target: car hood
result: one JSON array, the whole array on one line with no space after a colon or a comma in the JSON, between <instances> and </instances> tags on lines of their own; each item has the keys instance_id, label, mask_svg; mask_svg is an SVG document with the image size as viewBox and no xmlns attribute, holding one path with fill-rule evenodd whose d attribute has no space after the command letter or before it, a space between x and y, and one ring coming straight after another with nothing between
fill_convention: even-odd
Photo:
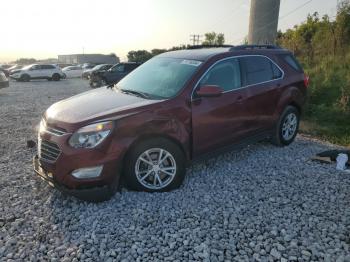
<instances>
[{"instance_id":1,"label":"car hood","mask_svg":"<svg viewBox=\"0 0 350 262\"><path fill-rule=\"evenodd\" d=\"M90 120L94 121L100 119L119 116L123 116L123 112L127 115L141 111L141 107L160 102L164 100L151 100L123 93L115 89L106 87L102 87L72 97L58 102L49 107L45 114L45 117L48 122L61 122L74 124ZM130 112L133 108L135 111Z\"/></svg>"}]
</instances>

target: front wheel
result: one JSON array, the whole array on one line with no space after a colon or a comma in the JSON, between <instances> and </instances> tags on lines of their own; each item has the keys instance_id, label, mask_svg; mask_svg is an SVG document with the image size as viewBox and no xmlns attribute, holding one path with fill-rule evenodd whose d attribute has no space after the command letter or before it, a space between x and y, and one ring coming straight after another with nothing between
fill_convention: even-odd
<instances>
[{"instance_id":1,"label":"front wheel","mask_svg":"<svg viewBox=\"0 0 350 262\"><path fill-rule=\"evenodd\" d=\"M20 81L25 82L31 81L30 80L30 76L26 74L25 74L20 77Z\"/></svg>"},{"instance_id":2,"label":"front wheel","mask_svg":"<svg viewBox=\"0 0 350 262\"><path fill-rule=\"evenodd\" d=\"M272 139L273 143L279 146L284 146L288 145L293 142L297 134L299 128L300 116L298 109L293 106L287 106L281 115L278 121L275 132L274 133Z\"/></svg>"},{"instance_id":3,"label":"front wheel","mask_svg":"<svg viewBox=\"0 0 350 262\"><path fill-rule=\"evenodd\" d=\"M125 160L124 177L128 187L131 189L139 191L158 192L170 191L171 190L177 188L181 185L185 175L185 157L182 151L175 143L163 138L158 138L141 142L128 153Z\"/></svg>"}]
</instances>

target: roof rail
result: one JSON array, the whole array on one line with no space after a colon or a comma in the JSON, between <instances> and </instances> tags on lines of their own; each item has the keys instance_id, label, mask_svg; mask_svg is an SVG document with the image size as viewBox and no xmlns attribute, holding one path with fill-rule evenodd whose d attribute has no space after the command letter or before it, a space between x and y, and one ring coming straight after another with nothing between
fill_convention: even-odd
<instances>
[{"instance_id":1,"label":"roof rail","mask_svg":"<svg viewBox=\"0 0 350 262\"><path fill-rule=\"evenodd\" d=\"M189 46L185 49L195 49L210 48L232 48L235 46L231 45L192 45L194 46Z\"/></svg>"},{"instance_id":2,"label":"roof rail","mask_svg":"<svg viewBox=\"0 0 350 262\"><path fill-rule=\"evenodd\" d=\"M244 50L255 49L281 49L281 47L274 45L269 45L265 44L267 45L241 45L235 46L231 48L230 47L230 51Z\"/></svg>"}]
</instances>

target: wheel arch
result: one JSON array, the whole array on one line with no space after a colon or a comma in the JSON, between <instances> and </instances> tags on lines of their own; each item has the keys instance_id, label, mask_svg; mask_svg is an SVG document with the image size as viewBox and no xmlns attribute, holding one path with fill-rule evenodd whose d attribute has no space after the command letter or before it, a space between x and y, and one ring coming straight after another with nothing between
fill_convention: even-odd
<instances>
[{"instance_id":1,"label":"wheel arch","mask_svg":"<svg viewBox=\"0 0 350 262\"><path fill-rule=\"evenodd\" d=\"M166 139L177 145L180 149L184 155L187 161L189 161L189 155L186 151L184 146L180 141L173 137L165 134L150 133L146 134L143 134L133 141L128 148L125 153L123 157L123 161L122 161L123 163L128 153L139 144L144 141L149 140L161 138Z\"/></svg>"}]
</instances>

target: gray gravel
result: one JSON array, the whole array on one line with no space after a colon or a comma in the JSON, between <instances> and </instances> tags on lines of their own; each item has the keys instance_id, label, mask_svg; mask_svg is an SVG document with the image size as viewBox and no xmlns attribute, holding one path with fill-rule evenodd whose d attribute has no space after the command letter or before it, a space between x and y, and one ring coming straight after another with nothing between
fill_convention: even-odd
<instances>
[{"instance_id":1,"label":"gray gravel","mask_svg":"<svg viewBox=\"0 0 350 262\"><path fill-rule=\"evenodd\" d=\"M26 148L26 140L36 139L35 129L43 112L51 103L88 89L87 82L78 79L55 82L39 81L27 83L11 83L11 87L0 91L0 261L22 260L103 261L187 261L191 260L220 261L350 261L350 175L336 171L334 166L309 162L309 156L333 146L300 136L290 147L277 148L267 143L260 143L190 166L184 184L179 190L168 193L140 193L123 190L107 202L96 204L85 203L70 197L64 196L34 176L31 161L35 150Z\"/></svg>"}]
</instances>

